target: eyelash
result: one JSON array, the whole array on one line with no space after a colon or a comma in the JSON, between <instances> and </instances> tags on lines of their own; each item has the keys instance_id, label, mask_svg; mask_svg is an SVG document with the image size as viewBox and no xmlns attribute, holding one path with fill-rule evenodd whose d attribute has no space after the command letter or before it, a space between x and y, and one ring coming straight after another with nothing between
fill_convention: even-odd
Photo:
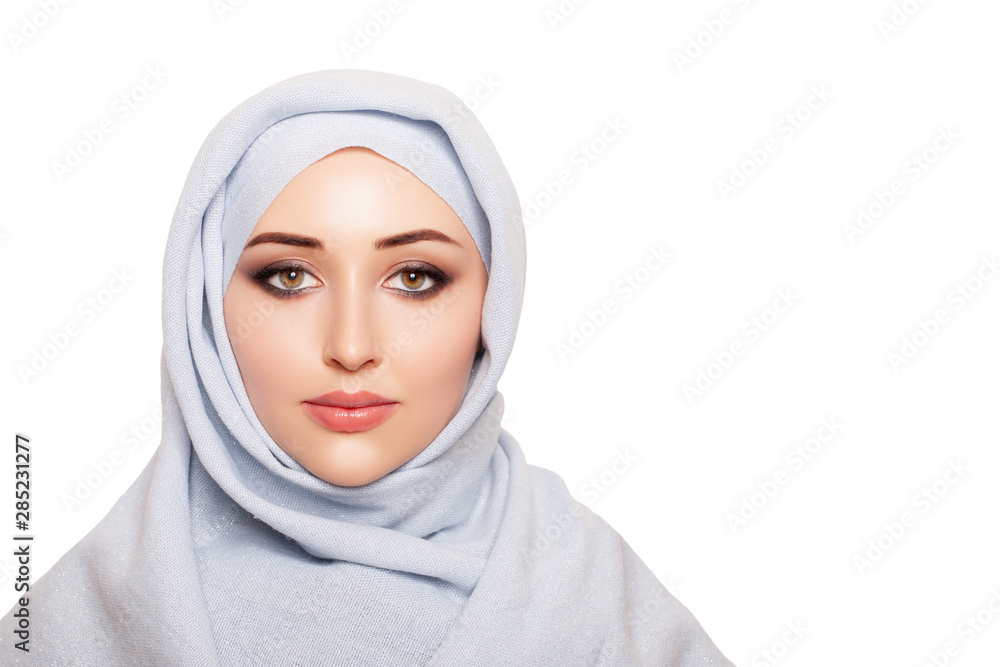
<instances>
[{"instance_id":1,"label":"eyelash","mask_svg":"<svg viewBox=\"0 0 1000 667\"><path fill-rule=\"evenodd\" d=\"M430 287L423 290L403 290L396 288L388 288L393 291L404 295L408 298L425 299L433 296L451 282L452 277L433 267L421 265L406 265L391 275L388 280L405 273L415 273L422 274L432 279L435 283ZM269 283L271 277L285 271L296 271L312 276L312 273L300 264L283 264L281 265L265 267L251 274L252 278L260 284L266 291L279 298L293 298L309 288L285 289L279 288Z\"/></svg>"}]
</instances>

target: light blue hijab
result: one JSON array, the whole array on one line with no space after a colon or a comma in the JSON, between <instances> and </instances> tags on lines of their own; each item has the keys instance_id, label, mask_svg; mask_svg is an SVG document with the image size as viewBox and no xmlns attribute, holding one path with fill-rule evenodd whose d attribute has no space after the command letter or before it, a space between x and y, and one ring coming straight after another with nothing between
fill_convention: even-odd
<instances>
[{"instance_id":1,"label":"light blue hijab","mask_svg":"<svg viewBox=\"0 0 1000 667\"><path fill-rule=\"evenodd\" d=\"M572 498L562 480L550 471L527 465L517 441L500 426L504 400L496 387L514 343L524 289L525 243L519 202L506 170L482 127L458 98L438 87L400 76L356 70L331 70L302 75L274 85L243 102L213 129L194 161L173 219L164 261L162 401L164 410L162 443L152 461L103 521L31 588L31 653L14 650L11 613L0 623L0 661L4 664L74 665L730 665L687 610L670 594L611 527ZM338 487L316 478L283 452L262 427L247 398L223 321L222 298L244 243L260 214L290 180L311 163L341 147L367 146L410 170L450 204L472 234L490 275L482 315L482 344L460 410L423 452L385 477L362 487Z\"/></svg>"}]
</instances>

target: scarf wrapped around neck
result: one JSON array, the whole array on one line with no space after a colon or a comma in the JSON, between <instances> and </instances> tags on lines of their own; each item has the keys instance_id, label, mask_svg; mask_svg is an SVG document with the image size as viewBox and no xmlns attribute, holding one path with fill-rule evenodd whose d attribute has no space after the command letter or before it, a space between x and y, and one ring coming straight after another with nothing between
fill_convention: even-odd
<instances>
[{"instance_id":1,"label":"scarf wrapped around neck","mask_svg":"<svg viewBox=\"0 0 1000 667\"><path fill-rule=\"evenodd\" d=\"M485 131L459 99L439 87L396 75L356 70L330 70L301 75L272 86L241 103L214 128L194 160L175 213L166 248L163 275L162 443L151 462L105 518L30 589L31 653L15 649L13 609L0 623L0 664L61 665L730 665L686 608L675 600L610 525L574 500L557 474L527 464L516 440L500 426L504 399L496 388L513 346L524 292L525 243L519 202L511 180ZM458 412L424 451L384 477L361 487L339 487L315 477L277 446L256 417L242 383L223 318L222 298L252 226L285 184L314 161L345 146L367 146L412 172L447 201L470 231L489 273L480 329L483 343Z\"/></svg>"}]
</instances>

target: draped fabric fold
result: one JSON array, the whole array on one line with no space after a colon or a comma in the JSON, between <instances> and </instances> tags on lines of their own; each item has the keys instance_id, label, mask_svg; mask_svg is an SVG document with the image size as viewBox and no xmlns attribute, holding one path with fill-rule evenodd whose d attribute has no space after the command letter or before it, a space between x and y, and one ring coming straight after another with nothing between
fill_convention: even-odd
<instances>
[{"instance_id":1,"label":"draped fabric fold","mask_svg":"<svg viewBox=\"0 0 1000 667\"><path fill-rule=\"evenodd\" d=\"M399 76L351 69L309 73L274 85L243 102L214 128L194 160L174 215L164 259L162 400L162 444L146 469L102 521L31 588L31 653L12 648L15 620L10 613L1 621L0 663L52 665L274 665L730 665L688 611L663 586L609 525L573 499L558 475L527 464L516 440L500 426L505 403L496 386L513 348L524 291L525 263L524 233L517 193L489 137L461 101L442 88ZM368 146L420 177L457 211L476 242L489 273L481 330L483 343L458 412L423 452L382 478L361 487L339 487L315 477L277 446L255 415L242 382L223 317L222 300L238 256L256 219L294 175L322 156L346 146Z\"/></svg>"}]
</instances>

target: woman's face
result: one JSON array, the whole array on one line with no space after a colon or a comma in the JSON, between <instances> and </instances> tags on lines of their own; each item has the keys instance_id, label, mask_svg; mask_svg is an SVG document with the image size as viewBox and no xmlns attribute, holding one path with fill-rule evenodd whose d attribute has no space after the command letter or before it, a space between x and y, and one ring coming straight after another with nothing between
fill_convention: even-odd
<instances>
[{"instance_id":1,"label":"woman's face","mask_svg":"<svg viewBox=\"0 0 1000 667\"><path fill-rule=\"evenodd\" d=\"M338 486L359 486L381 478L421 452L455 415L463 397L478 348L487 273L476 245L462 221L442 198L407 170L367 148L344 148L314 163L291 180L257 222L240 257L224 298L224 314L227 330L249 399L261 423L279 446L314 475Z\"/></svg>"}]
</instances>

